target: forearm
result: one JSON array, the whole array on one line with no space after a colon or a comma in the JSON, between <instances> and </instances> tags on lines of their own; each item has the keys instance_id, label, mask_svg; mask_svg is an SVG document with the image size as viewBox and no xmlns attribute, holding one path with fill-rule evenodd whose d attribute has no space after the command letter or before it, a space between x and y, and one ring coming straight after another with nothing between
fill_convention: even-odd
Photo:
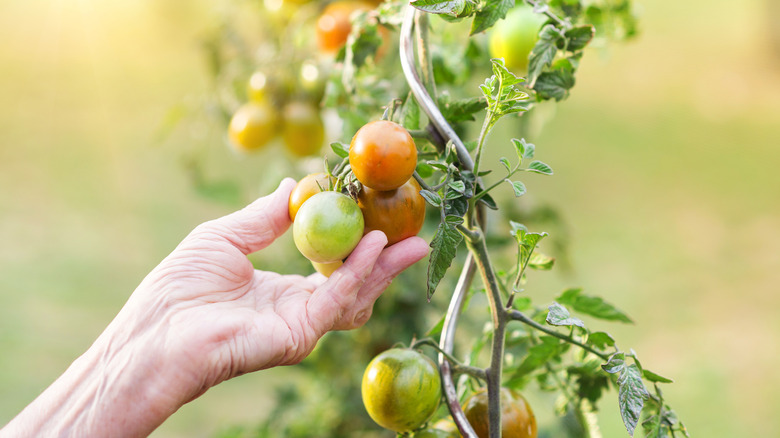
<instances>
[{"instance_id":1,"label":"forearm","mask_svg":"<svg viewBox=\"0 0 780 438\"><path fill-rule=\"evenodd\" d=\"M0 437L35 436L98 436L129 437L146 436L158 426L182 404L186 401L181 393L165 386L168 377L162 372L165 368L164 355L158 352L136 348L137 345L153 346L157 343L135 338L131 341L123 341L121 336L113 335L107 330L86 353L74 361L67 371L4 428L0 432ZM147 332L140 337L146 338L152 334Z\"/></svg>"}]
</instances>

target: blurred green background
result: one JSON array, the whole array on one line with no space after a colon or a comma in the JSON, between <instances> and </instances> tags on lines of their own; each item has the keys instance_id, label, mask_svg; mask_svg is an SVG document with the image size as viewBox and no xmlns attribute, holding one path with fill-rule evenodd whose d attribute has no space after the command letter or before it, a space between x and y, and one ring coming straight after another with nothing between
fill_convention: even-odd
<instances>
[{"instance_id":1,"label":"blurred green background","mask_svg":"<svg viewBox=\"0 0 780 438\"><path fill-rule=\"evenodd\" d=\"M780 436L778 363L780 334L780 175L780 44L777 30L780 14L770 1L658 1L640 3L641 36L634 42L589 54L574 90L536 140L540 158L556 170L554 178L526 178L529 202L548 202L560 209L570 227L572 272L534 275L534 299L549 302L564 285L579 285L610 300L635 318L636 326L609 326L623 348L634 347L647 367L677 381L665 389L666 398L696 437ZM5 424L51 382L95 339L141 280L197 223L229 212L232 208L198 197L181 165L181 151L210 145L200 152L258 188L245 201L269 190L290 169L266 169L263 155L242 158L231 153L208 126L191 126L186 134L160 141L160 125L172 107L204 94L209 86L197 41L214 22L224 2L160 0L14 0L0 2L0 343L0 424ZM268 411L271 382L295 377L294 367L242 376L219 386L183 408L152 435L158 437L206 437L230 425L254 423ZM601 404L604 436L624 436L613 395ZM289 249L289 233L276 247Z\"/></svg>"}]
</instances>

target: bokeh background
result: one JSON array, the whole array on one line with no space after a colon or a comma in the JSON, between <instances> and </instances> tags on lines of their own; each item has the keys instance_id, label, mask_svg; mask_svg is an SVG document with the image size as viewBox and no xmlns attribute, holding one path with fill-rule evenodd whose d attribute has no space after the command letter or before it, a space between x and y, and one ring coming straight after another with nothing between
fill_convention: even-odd
<instances>
[{"instance_id":1,"label":"bokeh background","mask_svg":"<svg viewBox=\"0 0 780 438\"><path fill-rule=\"evenodd\" d=\"M774 0L705 0L640 2L641 36L635 41L588 55L571 98L562 104L536 141L541 158L557 170L553 178L527 178L529 196L557 206L569 224L571 272L539 276L540 289L579 285L610 300L635 318L636 325L609 328L623 346L636 348L646 367L677 381L664 389L667 399L696 437L780 436L780 378L776 370L780 340L780 102L780 11ZM210 138L192 126L190 135L161 138L161 126L172 108L209 91L199 41L227 1L127 0L8 0L0 2L0 425L9 421L89 346L142 279L197 223L230 212L232 207L199 197L184 169L181 151L209 144L208 157L256 186L245 201L270 189L286 170L264 168L262 157L244 157L229 153L221 138ZM252 424L268 413L271 382L295 378L294 367L243 376L215 388L182 409L152 435L158 437L207 437L233 424ZM624 436L615 403L602 403L604 436ZM555 292L539 292L538 298L550 301ZM279 248L289 247L288 235Z\"/></svg>"}]
</instances>

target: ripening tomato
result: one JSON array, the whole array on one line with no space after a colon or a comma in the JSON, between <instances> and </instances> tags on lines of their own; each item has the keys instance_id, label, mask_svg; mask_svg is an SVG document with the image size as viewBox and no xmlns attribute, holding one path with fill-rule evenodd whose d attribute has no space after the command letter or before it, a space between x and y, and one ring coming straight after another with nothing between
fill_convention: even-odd
<instances>
[{"instance_id":1,"label":"ripening tomato","mask_svg":"<svg viewBox=\"0 0 780 438\"><path fill-rule=\"evenodd\" d=\"M343 261L337 261L330 263L323 263L311 262L316 271L326 277L330 277L333 272L343 265Z\"/></svg>"},{"instance_id":2,"label":"ripening tomato","mask_svg":"<svg viewBox=\"0 0 780 438\"><path fill-rule=\"evenodd\" d=\"M270 142L277 134L278 117L275 109L268 102L250 102L240 107L233 116L229 124L228 133L231 145L237 149L243 151L251 151L261 148Z\"/></svg>"},{"instance_id":3,"label":"ripening tomato","mask_svg":"<svg viewBox=\"0 0 780 438\"><path fill-rule=\"evenodd\" d=\"M537 438L537 426L534 414L527 402L519 392L505 388L501 388L500 396L501 400L502 438ZM488 399L486 390L482 389L471 396L464 405L464 411L468 420L479 438L489 438L488 429L489 425L488 416Z\"/></svg>"},{"instance_id":4,"label":"ripening tomato","mask_svg":"<svg viewBox=\"0 0 780 438\"><path fill-rule=\"evenodd\" d=\"M408 181L417 166L417 151L415 143L408 131L400 125L391 121L380 120L367 123L357 131L351 142L349 152L349 160L354 174L363 185L376 190L384 191L396 189Z\"/></svg>"},{"instance_id":5,"label":"ripening tomato","mask_svg":"<svg viewBox=\"0 0 780 438\"><path fill-rule=\"evenodd\" d=\"M358 194L358 204L363 213L365 225L365 233L374 230L382 230L388 238L388 246L410 237L418 234L423 225L426 205L424 198L420 194L421 187L414 178L410 178L406 183L397 189L386 191L380 191L364 186Z\"/></svg>"},{"instance_id":6,"label":"ripening tomato","mask_svg":"<svg viewBox=\"0 0 780 438\"><path fill-rule=\"evenodd\" d=\"M294 221L297 213L302 204L313 195L329 189L329 183L327 174L323 172L308 175L299 181L291 193L288 203L288 212L291 221ZM335 178L330 176L330 184L335 184Z\"/></svg>"},{"instance_id":7,"label":"ripening tomato","mask_svg":"<svg viewBox=\"0 0 780 438\"><path fill-rule=\"evenodd\" d=\"M522 4L509 11L504 20L500 20L492 29L489 41L489 51L492 58L504 58L505 64L509 70L519 74L525 74L528 68L529 56L538 39L538 33L545 19L542 15L535 13L530 6Z\"/></svg>"},{"instance_id":8,"label":"ripening tomato","mask_svg":"<svg viewBox=\"0 0 780 438\"><path fill-rule=\"evenodd\" d=\"M340 261L347 257L358 244L363 235L364 223L362 213L353 199L341 193L332 191L325 191L312 196L302 204L295 217L293 228L293 238L296 246L303 255L311 261L319 263L331 263Z\"/></svg>"},{"instance_id":9,"label":"ripening tomato","mask_svg":"<svg viewBox=\"0 0 780 438\"><path fill-rule=\"evenodd\" d=\"M336 52L344 46L351 30L352 25L350 19L351 15L356 11L372 9L372 5L362 1L346 0L338 0L328 5L323 11L316 23L316 31L318 44L321 50L329 53Z\"/></svg>"},{"instance_id":10,"label":"ripening tomato","mask_svg":"<svg viewBox=\"0 0 780 438\"><path fill-rule=\"evenodd\" d=\"M285 147L289 151L294 155L300 157L315 155L320 152L324 139L324 125L318 108L311 103L300 101L293 101L284 106L283 113L283 124L282 135Z\"/></svg>"},{"instance_id":11,"label":"ripening tomato","mask_svg":"<svg viewBox=\"0 0 780 438\"><path fill-rule=\"evenodd\" d=\"M263 103L268 99L269 89L268 80L264 72L256 71L250 77L247 83L247 96L249 101Z\"/></svg>"},{"instance_id":12,"label":"ripening tomato","mask_svg":"<svg viewBox=\"0 0 780 438\"><path fill-rule=\"evenodd\" d=\"M369 363L363 376L361 389L364 406L373 420L382 427L398 432L408 432L419 428L436 412L441 396L441 382L438 367L430 358L417 351L409 349L394 348L382 352Z\"/></svg>"}]
</instances>

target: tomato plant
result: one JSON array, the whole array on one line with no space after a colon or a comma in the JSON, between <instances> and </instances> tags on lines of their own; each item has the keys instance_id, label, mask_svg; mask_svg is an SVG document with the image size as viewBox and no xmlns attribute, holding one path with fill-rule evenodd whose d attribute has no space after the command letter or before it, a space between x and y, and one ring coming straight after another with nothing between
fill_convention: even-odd
<instances>
[{"instance_id":1,"label":"tomato plant","mask_svg":"<svg viewBox=\"0 0 780 438\"><path fill-rule=\"evenodd\" d=\"M278 133L278 117L275 110L266 102L252 102L243 105L237 110L230 121L228 129L228 133L231 144L238 150L245 151L253 151L261 148L270 142Z\"/></svg>"},{"instance_id":2,"label":"tomato plant","mask_svg":"<svg viewBox=\"0 0 780 438\"><path fill-rule=\"evenodd\" d=\"M284 93L269 93L278 107L302 97L311 105L295 109L311 121L317 108L338 119L330 128L342 129L325 164L333 179L325 181L332 192L320 193L319 186L290 201L294 240L320 273L334 269L349 251L344 232L357 239L364 230L382 229L392 241L417 233L431 242L426 272L414 268L399 280L404 285L377 303L391 310L375 314L372 323L347 342L334 342L318 350L317 360L328 364L326 374L312 365L312 382L338 380L344 390L326 392L336 399L327 415L298 415L298 410L316 408L283 392L278 398L283 405L262 425L263 436L301 436L300 430L332 437L356 436L370 427L356 407L355 363L365 363L361 355L386 350L395 342L427 334L410 348L429 346L440 352L439 375L447 408L428 415L411 415L377 389L365 404L370 416L386 428L409 432L428 421L434 425L412 432L417 436L450 434L441 419L450 419L460 435L470 438L484 437L498 438L505 422L518 421L525 426L505 428L504 436L536 436L531 409L515 391L556 394L555 405L546 396L534 410L555 412L553 419L537 426L539 436L600 438L596 412L607 395L616 392L620 416L630 436L640 427L647 436L688 435L659 387L672 381L646 368L632 349L625 349L607 332L593 329L588 319L631 324L632 318L610 302L575 287L555 293L534 286L535 272L552 270L561 251L541 228L552 224L536 218L533 200L513 202L527 194L526 179L552 177L553 167L537 158L544 149L535 145L530 127L548 109L570 97L587 48L631 37L638 31L631 0L528 0L513 2L416 0L373 5L338 0L322 9L315 3L300 4L295 14L257 14L264 19L278 21L255 31L268 33L264 44L238 44L234 32L226 32L209 50L219 91L220 109L235 107L228 91L249 69L268 72L275 68L286 84ZM361 211L361 226L343 226L340 208L322 207L324 197L336 198L351 211ZM313 122L289 131L289 138L320 132ZM311 172L311 159L290 163L291 172ZM447 289L447 310L433 296L440 289ZM486 388L464 404L461 396L477 387ZM244 49L241 62L224 61ZM319 147L320 141L300 141L299 146ZM429 219L419 228L426 207ZM424 327L434 317L440 324Z\"/></svg>"},{"instance_id":3,"label":"tomato plant","mask_svg":"<svg viewBox=\"0 0 780 438\"><path fill-rule=\"evenodd\" d=\"M319 109L309 102L301 101L294 101L285 105L283 112L283 122L282 135L285 147L290 152L295 156L300 157L315 155L319 152L322 146L324 138L324 126L320 114Z\"/></svg>"},{"instance_id":4,"label":"tomato plant","mask_svg":"<svg viewBox=\"0 0 780 438\"><path fill-rule=\"evenodd\" d=\"M441 385L438 368L430 358L414 350L395 348L381 353L371 361L364 372L361 386L363 402L371 418L383 427L398 432L409 432L422 426L436 411L441 397L440 386Z\"/></svg>"},{"instance_id":5,"label":"tomato plant","mask_svg":"<svg viewBox=\"0 0 780 438\"><path fill-rule=\"evenodd\" d=\"M398 124L391 121L380 120L368 123L359 129L352 139L349 149L349 161L356 177L363 185L376 190L384 191L396 189L408 181L417 166L417 151L415 143L408 131Z\"/></svg>"},{"instance_id":6,"label":"tomato plant","mask_svg":"<svg viewBox=\"0 0 780 438\"><path fill-rule=\"evenodd\" d=\"M398 188L388 191L380 191L364 186L358 194L358 204L363 213L366 233L373 230L379 230L384 232L388 240L388 246L419 233L423 225L426 205L424 198L420 194L421 186L411 177L407 182Z\"/></svg>"},{"instance_id":7,"label":"tomato plant","mask_svg":"<svg viewBox=\"0 0 780 438\"><path fill-rule=\"evenodd\" d=\"M530 406L519 392L502 387L500 395L501 403L501 437L506 438L537 438L537 426L534 414ZM488 414L488 400L487 391L483 389L473 394L464 404L464 412L475 432L479 438L488 438L489 434L488 429L489 425Z\"/></svg>"},{"instance_id":8,"label":"tomato plant","mask_svg":"<svg viewBox=\"0 0 780 438\"><path fill-rule=\"evenodd\" d=\"M364 224L362 214L356 203L346 195L331 191L314 194L302 204L296 215L293 225L293 235L295 244L301 253L312 262L323 263L334 263L346 258L358 244L363 234Z\"/></svg>"}]
</instances>

